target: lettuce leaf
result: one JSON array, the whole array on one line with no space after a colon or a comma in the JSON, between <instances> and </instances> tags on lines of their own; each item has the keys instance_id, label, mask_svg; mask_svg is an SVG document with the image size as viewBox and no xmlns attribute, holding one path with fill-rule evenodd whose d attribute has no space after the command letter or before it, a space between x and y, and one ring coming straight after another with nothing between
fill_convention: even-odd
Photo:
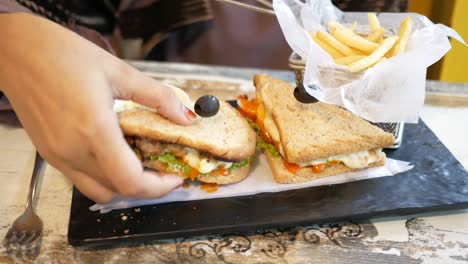
<instances>
[{"instance_id":1,"label":"lettuce leaf","mask_svg":"<svg viewBox=\"0 0 468 264\"><path fill-rule=\"evenodd\" d=\"M231 172L235 169L237 168L244 167L248 166L250 162L252 157L250 157L242 161L237 163L233 163L229 169Z\"/></svg>"},{"instance_id":2,"label":"lettuce leaf","mask_svg":"<svg viewBox=\"0 0 468 264\"><path fill-rule=\"evenodd\" d=\"M257 146L262 150L267 151L269 152L271 156L276 157L279 155L279 152L275 146L271 144L266 142L260 134L258 141L257 139Z\"/></svg>"},{"instance_id":3,"label":"lettuce leaf","mask_svg":"<svg viewBox=\"0 0 468 264\"><path fill-rule=\"evenodd\" d=\"M135 147L134 146L133 150L136 155L141 162L142 159L142 155L139 149Z\"/></svg>"},{"instance_id":4,"label":"lettuce leaf","mask_svg":"<svg viewBox=\"0 0 468 264\"><path fill-rule=\"evenodd\" d=\"M182 175L186 176L190 175L191 171L193 168L190 166L186 164L181 160L176 157L172 154L166 152L162 155L158 156L152 156L150 157L151 161L157 160L161 162L166 163L168 167L167 168L169 172L182 174ZM251 157L248 158L238 163L233 163L229 169L231 171L235 169L235 168L246 167L250 162L251 161ZM210 173L205 173L208 174Z\"/></svg>"},{"instance_id":5,"label":"lettuce leaf","mask_svg":"<svg viewBox=\"0 0 468 264\"><path fill-rule=\"evenodd\" d=\"M260 129L258 125L250 119L248 118L246 118L247 121L250 126L257 134L260 133Z\"/></svg>"},{"instance_id":6,"label":"lettuce leaf","mask_svg":"<svg viewBox=\"0 0 468 264\"><path fill-rule=\"evenodd\" d=\"M189 175L192 169L193 168L186 164L184 162L173 155L167 152L159 156L151 156L150 158L152 161L157 160L161 162L166 163L168 167L167 166L168 171L174 173L178 173L185 176Z\"/></svg>"},{"instance_id":7,"label":"lettuce leaf","mask_svg":"<svg viewBox=\"0 0 468 264\"><path fill-rule=\"evenodd\" d=\"M266 142L263 137L261 133L260 128L257 124L250 119L248 118L246 118L247 121L251 127L257 134L257 147L264 151L268 151L269 152L271 156L275 157L279 156L279 152L276 147L272 144Z\"/></svg>"}]
</instances>

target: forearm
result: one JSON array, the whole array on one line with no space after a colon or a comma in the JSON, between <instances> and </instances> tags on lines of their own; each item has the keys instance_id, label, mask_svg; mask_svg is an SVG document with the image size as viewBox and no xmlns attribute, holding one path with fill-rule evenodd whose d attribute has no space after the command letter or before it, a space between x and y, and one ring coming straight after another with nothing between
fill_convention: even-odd
<instances>
[{"instance_id":1,"label":"forearm","mask_svg":"<svg viewBox=\"0 0 468 264\"><path fill-rule=\"evenodd\" d=\"M5 74L0 73L0 119L0 123L6 123L12 125L19 125L19 123L13 112L11 112L12 108L3 93L5 85L4 85L6 77L1 76ZM31 13L31 11L14 1L5 0L7 1L0 1L0 20L4 20L5 14L10 13L15 13L19 12L26 13ZM0 22L0 31L8 28L7 22ZM1 73L3 67L8 67L1 63L5 63L5 59L1 58L0 61L0 71ZM6 39L6 32L0 32L0 39ZM1 45L6 41L0 41L0 52L5 48ZM0 58L2 56L0 53Z\"/></svg>"},{"instance_id":2,"label":"forearm","mask_svg":"<svg viewBox=\"0 0 468 264\"><path fill-rule=\"evenodd\" d=\"M0 15L0 36L2 36L2 41L0 41L0 88L4 93L8 93L9 88L11 84L11 80L15 78L22 78L22 71L17 68L19 63L24 60L25 57L30 56L30 51L25 50L25 46L29 46L33 50L34 44L30 42L25 42L28 34L30 34L31 29L30 20L31 14L21 13L4 13Z\"/></svg>"},{"instance_id":3,"label":"forearm","mask_svg":"<svg viewBox=\"0 0 468 264\"><path fill-rule=\"evenodd\" d=\"M13 13L20 12L31 13L31 11L18 3L15 1L7 0L3 0L5 1L0 1L0 15L7 13ZM1 85L2 81L0 77L0 100L2 99L3 95L2 96L3 86ZM0 26L4 27L4 25L0 23ZM1 101L0 104L0 108L2 108L1 105ZM4 36L1 34L0 32L0 36ZM1 47L1 42L0 45Z\"/></svg>"}]
</instances>

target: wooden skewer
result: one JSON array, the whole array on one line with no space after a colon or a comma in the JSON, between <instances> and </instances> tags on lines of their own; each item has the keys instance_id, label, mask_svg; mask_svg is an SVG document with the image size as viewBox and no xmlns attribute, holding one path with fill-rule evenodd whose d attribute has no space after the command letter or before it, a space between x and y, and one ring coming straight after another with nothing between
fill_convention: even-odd
<instances>
[{"instance_id":1,"label":"wooden skewer","mask_svg":"<svg viewBox=\"0 0 468 264\"><path fill-rule=\"evenodd\" d=\"M258 2L264 5L265 6L270 8L273 9L273 7L272 3L266 0L255 0Z\"/></svg>"},{"instance_id":2,"label":"wooden skewer","mask_svg":"<svg viewBox=\"0 0 468 264\"><path fill-rule=\"evenodd\" d=\"M275 15L275 13L273 10L265 8L254 6L249 4L243 3L237 1L231 0L215 0L218 1L228 3L235 5L255 11L262 13L273 15ZM256 0L258 1L265 5L270 3L266 2L268 1L263 0Z\"/></svg>"}]
</instances>

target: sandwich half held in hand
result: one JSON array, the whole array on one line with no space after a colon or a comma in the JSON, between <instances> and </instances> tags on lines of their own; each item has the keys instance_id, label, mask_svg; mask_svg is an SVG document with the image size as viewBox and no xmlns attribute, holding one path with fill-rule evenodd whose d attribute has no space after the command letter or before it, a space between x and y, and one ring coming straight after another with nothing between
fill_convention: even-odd
<instances>
[{"instance_id":1,"label":"sandwich half held in hand","mask_svg":"<svg viewBox=\"0 0 468 264\"><path fill-rule=\"evenodd\" d=\"M239 107L244 116L252 120L251 125L258 133L258 145L263 149L274 175L275 180L280 183L298 183L355 170L384 165L386 156L381 148L393 145L394 139L392 134L386 132L342 108L337 106L318 102L310 104L304 104L297 101L293 94L295 87L288 83L264 74L255 75L254 82L256 90L256 98L250 101L241 96L238 101Z\"/></svg>"},{"instance_id":2,"label":"sandwich half held in hand","mask_svg":"<svg viewBox=\"0 0 468 264\"><path fill-rule=\"evenodd\" d=\"M241 115L233 108L225 102L220 102L220 108L217 114L209 118L203 118L195 124L190 126L184 126L173 123L156 112L144 107L134 107L118 113L119 122L128 142L142 161L144 167L154 169L158 171L178 174L185 178L208 183L227 184L238 182L246 178L249 172L251 158L255 152L255 134Z\"/></svg>"}]
</instances>

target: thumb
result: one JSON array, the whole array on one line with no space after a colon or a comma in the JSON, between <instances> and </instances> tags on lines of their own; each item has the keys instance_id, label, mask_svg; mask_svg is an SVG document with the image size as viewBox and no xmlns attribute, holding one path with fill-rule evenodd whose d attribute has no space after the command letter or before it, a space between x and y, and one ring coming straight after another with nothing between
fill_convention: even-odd
<instances>
[{"instance_id":1,"label":"thumb","mask_svg":"<svg viewBox=\"0 0 468 264\"><path fill-rule=\"evenodd\" d=\"M126 66L122 66L126 69L120 71L111 78L114 95L117 99L130 100L145 106L155 109L162 115L174 122L183 125L189 125L194 123L197 119L197 115L183 104L176 95L173 89L163 83L145 75L128 65L122 62Z\"/></svg>"}]
</instances>

